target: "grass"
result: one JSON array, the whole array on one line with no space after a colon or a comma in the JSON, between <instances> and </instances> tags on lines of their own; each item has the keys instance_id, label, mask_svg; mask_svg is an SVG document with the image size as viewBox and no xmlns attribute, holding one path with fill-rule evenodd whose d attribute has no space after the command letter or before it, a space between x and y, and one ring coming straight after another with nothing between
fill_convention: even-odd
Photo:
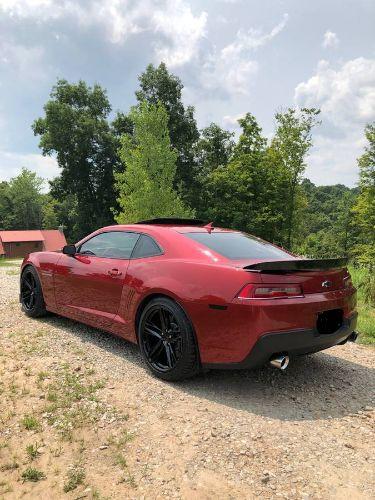
<instances>
[{"instance_id":1,"label":"grass","mask_svg":"<svg viewBox=\"0 0 375 500\"><path fill-rule=\"evenodd\" d=\"M359 315L357 329L360 334L359 342L363 344L375 345L375 308L365 302L365 293L363 285L365 281L367 270L363 268L358 268L350 267L350 271L354 285L357 289L357 295L358 303L357 307Z\"/></svg>"},{"instance_id":2,"label":"grass","mask_svg":"<svg viewBox=\"0 0 375 500\"><path fill-rule=\"evenodd\" d=\"M24 415L23 419L21 421L22 426L27 430L32 430L39 431L41 427L40 423L38 419L32 415L26 414L28 415Z\"/></svg>"},{"instance_id":3,"label":"grass","mask_svg":"<svg viewBox=\"0 0 375 500\"><path fill-rule=\"evenodd\" d=\"M77 488L81 484L82 484L86 476L85 471L82 465L77 463L70 466L67 473L67 480L63 488L64 492L67 493Z\"/></svg>"},{"instance_id":4,"label":"grass","mask_svg":"<svg viewBox=\"0 0 375 500\"><path fill-rule=\"evenodd\" d=\"M105 385L99 380L91 381L88 375L84 372L77 373L71 370L68 365L63 365L61 368L55 371L53 379L48 385L46 389L46 399L49 403L45 409L48 414L48 423L54 426L63 439L70 441L73 436L73 431L88 424L96 422L106 410L104 405L96 398L96 392Z\"/></svg>"},{"instance_id":5,"label":"grass","mask_svg":"<svg viewBox=\"0 0 375 500\"><path fill-rule=\"evenodd\" d=\"M28 481L33 482L37 482L41 480L46 478L45 474L41 471L33 467L29 467L22 473L21 477L23 481L23 482Z\"/></svg>"},{"instance_id":6,"label":"grass","mask_svg":"<svg viewBox=\"0 0 375 500\"><path fill-rule=\"evenodd\" d=\"M0 467L0 471L4 472L7 471L11 471L15 470L19 468L19 465L14 459L13 462L7 463Z\"/></svg>"},{"instance_id":7,"label":"grass","mask_svg":"<svg viewBox=\"0 0 375 500\"><path fill-rule=\"evenodd\" d=\"M14 266L22 263L22 259L17 258L13 259L8 259L0 258L0 267L7 267Z\"/></svg>"},{"instance_id":8,"label":"grass","mask_svg":"<svg viewBox=\"0 0 375 500\"><path fill-rule=\"evenodd\" d=\"M39 457L40 453L39 454L38 448L41 446L37 443L33 444L30 444L26 446L26 453L30 461L34 460Z\"/></svg>"}]
</instances>

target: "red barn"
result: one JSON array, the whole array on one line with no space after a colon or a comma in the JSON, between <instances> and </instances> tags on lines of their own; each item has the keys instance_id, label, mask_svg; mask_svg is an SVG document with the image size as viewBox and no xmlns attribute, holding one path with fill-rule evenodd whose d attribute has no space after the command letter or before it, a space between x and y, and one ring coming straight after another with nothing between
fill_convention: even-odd
<instances>
[{"instance_id":1,"label":"red barn","mask_svg":"<svg viewBox=\"0 0 375 500\"><path fill-rule=\"evenodd\" d=\"M0 231L0 257L12 258L23 257L30 252L43 251L51 251L60 250L66 243L65 236L61 230L19 230L15 231Z\"/></svg>"}]
</instances>

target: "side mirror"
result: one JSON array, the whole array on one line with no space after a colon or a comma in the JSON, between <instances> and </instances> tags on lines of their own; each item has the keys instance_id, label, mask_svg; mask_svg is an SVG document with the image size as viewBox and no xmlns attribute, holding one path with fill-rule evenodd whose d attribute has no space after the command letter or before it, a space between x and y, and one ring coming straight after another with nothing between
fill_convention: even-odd
<instances>
[{"instance_id":1,"label":"side mirror","mask_svg":"<svg viewBox=\"0 0 375 500\"><path fill-rule=\"evenodd\" d=\"M70 245L65 245L62 250L62 253L70 256L74 256L77 252L76 248L74 244L68 244Z\"/></svg>"}]
</instances>

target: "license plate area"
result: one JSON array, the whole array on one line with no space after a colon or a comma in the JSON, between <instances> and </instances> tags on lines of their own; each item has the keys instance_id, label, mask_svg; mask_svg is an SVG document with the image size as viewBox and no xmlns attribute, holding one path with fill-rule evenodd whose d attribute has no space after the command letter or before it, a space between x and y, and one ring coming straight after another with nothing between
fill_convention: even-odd
<instances>
[{"instance_id":1,"label":"license plate area","mask_svg":"<svg viewBox=\"0 0 375 500\"><path fill-rule=\"evenodd\" d=\"M343 309L334 309L332 310L324 311L319 313L318 315L316 327L319 334L325 335L326 334L331 334L337 331L343 324Z\"/></svg>"}]
</instances>

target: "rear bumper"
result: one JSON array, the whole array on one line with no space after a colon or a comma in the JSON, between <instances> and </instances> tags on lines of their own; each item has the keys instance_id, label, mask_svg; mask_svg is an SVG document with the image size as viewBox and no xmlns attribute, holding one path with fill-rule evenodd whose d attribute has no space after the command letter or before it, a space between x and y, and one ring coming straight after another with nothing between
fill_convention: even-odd
<instances>
[{"instance_id":1,"label":"rear bumper","mask_svg":"<svg viewBox=\"0 0 375 500\"><path fill-rule=\"evenodd\" d=\"M299 329L287 331L267 333L261 336L254 345L250 352L243 361L235 363L209 363L203 365L208 368L229 369L241 369L252 368L266 364L273 355L281 353L287 354L291 357L320 351L336 345L345 342L356 328L358 314L355 312L349 317L345 319L342 327L332 334L319 334L316 329Z\"/></svg>"}]
</instances>

